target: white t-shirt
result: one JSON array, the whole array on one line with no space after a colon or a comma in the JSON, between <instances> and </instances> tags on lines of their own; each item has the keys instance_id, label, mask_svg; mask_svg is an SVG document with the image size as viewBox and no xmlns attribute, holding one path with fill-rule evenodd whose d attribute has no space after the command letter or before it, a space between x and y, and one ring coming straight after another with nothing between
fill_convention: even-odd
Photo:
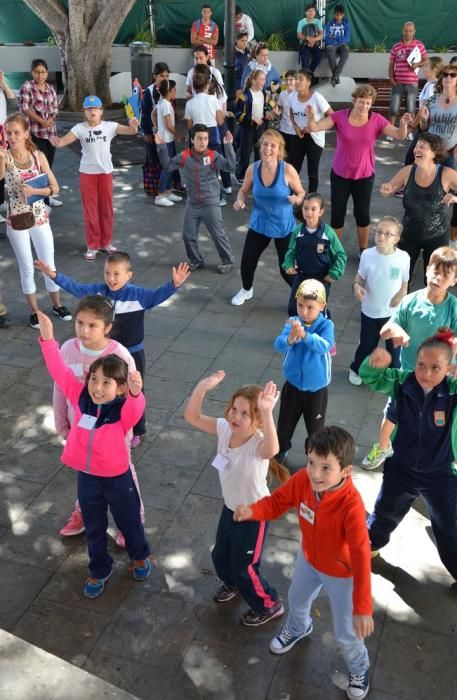
<instances>
[{"instance_id":1,"label":"white t-shirt","mask_svg":"<svg viewBox=\"0 0 457 700\"><path fill-rule=\"evenodd\" d=\"M319 92L314 92L309 100L305 102L299 101L297 93L293 91L288 100L288 109L292 109L296 125L300 128L307 127L307 121L306 110L308 106L312 106L314 110L315 120L318 121L325 117L325 113L330 109L330 105L324 97ZM310 134L315 143L321 147L325 147L325 130L318 132L314 132Z\"/></svg>"},{"instance_id":2,"label":"white t-shirt","mask_svg":"<svg viewBox=\"0 0 457 700\"><path fill-rule=\"evenodd\" d=\"M365 295L361 303L361 311L370 318L390 318L395 308L390 306L391 299L400 289L402 283L408 281L409 277L410 257L405 251L398 249L390 255L381 255L374 246L363 251L360 259L358 273L365 282Z\"/></svg>"},{"instance_id":3,"label":"white t-shirt","mask_svg":"<svg viewBox=\"0 0 457 700\"><path fill-rule=\"evenodd\" d=\"M434 79L427 82L422 89L418 97L420 106L432 97L435 93L436 85L437 81L438 80Z\"/></svg>"},{"instance_id":4,"label":"white t-shirt","mask_svg":"<svg viewBox=\"0 0 457 700\"><path fill-rule=\"evenodd\" d=\"M198 93L186 102L184 117L186 119L191 119L193 124L203 124L209 127L217 127L216 112L220 110L218 99L213 95L209 95L206 93Z\"/></svg>"},{"instance_id":5,"label":"white t-shirt","mask_svg":"<svg viewBox=\"0 0 457 700\"><path fill-rule=\"evenodd\" d=\"M160 137L164 139L166 143L172 143L175 139L175 135L167 129L165 119L166 116L170 116L172 125L175 126L175 115L173 107L169 101L162 97L159 102L156 109L158 133Z\"/></svg>"},{"instance_id":6,"label":"white t-shirt","mask_svg":"<svg viewBox=\"0 0 457 700\"><path fill-rule=\"evenodd\" d=\"M291 91L285 90L280 93L277 102L278 106L282 108L282 112L279 127L279 131L291 135L295 135L295 131L290 120L290 108L288 105L288 101L290 96L297 93L295 91Z\"/></svg>"},{"instance_id":7,"label":"white t-shirt","mask_svg":"<svg viewBox=\"0 0 457 700\"><path fill-rule=\"evenodd\" d=\"M210 68L211 74L215 77L217 82L223 87L224 87L223 79L220 71L216 68L212 66L207 66ZM187 72L186 83L186 87L192 88L192 94L195 95L192 85L193 85L193 75L194 69L193 67Z\"/></svg>"},{"instance_id":8,"label":"white t-shirt","mask_svg":"<svg viewBox=\"0 0 457 700\"><path fill-rule=\"evenodd\" d=\"M243 445L237 448L228 447L232 432L228 423L224 418L217 418L217 424L218 446L217 451L225 465L219 471L219 475L224 503L230 510L235 510L236 506L242 504L250 504L270 494L267 484L267 478L269 463L269 459L262 459L258 454L258 447L264 436L259 431Z\"/></svg>"},{"instance_id":9,"label":"white t-shirt","mask_svg":"<svg viewBox=\"0 0 457 700\"><path fill-rule=\"evenodd\" d=\"M111 140L115 137L118 125L116 122L102 121L100 124L94 127L89 126L87 122L83 122L72 127L71 132L79 139L82 149L82 155L79 170L81 173L92 174L107 174L112 172L113 168L110 147Z\"/></svg>"},{"instance_id":10,"label":"white t-shirt","mask_svg":"<svg viewBox=\"0 0 457 700\"><path fill-rule=\"evenodd\" d=\"M260 90L253 91L251 88L250 90L252 97L252 117L262 122L264 117L264 112L265 100L264 93Z\"/></svg>"}]
</instances>

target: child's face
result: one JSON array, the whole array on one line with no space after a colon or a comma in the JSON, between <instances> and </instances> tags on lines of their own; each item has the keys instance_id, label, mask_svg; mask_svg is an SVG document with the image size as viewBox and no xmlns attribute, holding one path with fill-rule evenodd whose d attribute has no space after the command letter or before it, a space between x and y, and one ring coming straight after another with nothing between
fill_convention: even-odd
<instances>
[{"instance_id":1,"label":"child's face","mask_svg":"<svg viewBox=\"0 0 457 700\"><path fill-rule=\"evenodd\" d=\"M85 118L88 123L92 126L100 125L101 121L103 112L102 108L91 107L84 110Z\"/></svg>"},{"instance_id":2,"label":"child's face","mask_svg":"<svg viewBox=\"0 0 457 700\"><path fill-rule=\"evenodd\" d=\"M309 90L310 85L310 81L307 76L304 75L299 73L296 80L296 88L298 92L305 92Z\"/></svg>"},{"instance_id":3,"label":"child's face","mask_svg":"<svg viewBox=\"0 0 457 700\"><path fill-rule=\"evenodd\" d=\"M236 40L236 44L237 48L243 51L246 49L248 42L248 37L246 36L244 36Z\"/></svg>"},{"instance_id":4,"label":"child's face","mask_svg":"<svg viewBox=\"0 0 457 700\"><path fill-rule=\"evenodd\" d=\"M194 54L194 61L195 65L200 64L207 64L208 60L208 57L204 52L200 51L196 51Z\"/></svg>"},{"instance_id":5,"label":"child's face","mask_svg":"<svg viewBox=\"0 0 457 700\"><path fill-rule=\"evenodd\" d=\"M427 289L436 295L441 293L444 295L451 286L455 285L456 281L456 274L454 270L451 270L447 272L442 268L433 264L428 266L426 271Z\"/></svg>"},{"instance_id":6,"label":"child's face","mask_svg":"<svg viewBox=\"0 0 457 700\"><path fill-rule=\"evenodd\" d=\"M125 263L121 262L113 263L106 262L104 269L104 278L105 282L111 291L116 291L124 287L128 283L132 276L132 272Z\"/></svg>"},{"instance_id":7,"label":"child's face","mask_svg":"<svg viewBox=\"0 0 457 700\"><path fill-rule=\"evenodd\" d=\"M173 87L169 92L168 96L168 100L171 101L176 99L176 87Z\"/></svg>"},{"instance_id":8,"label":"child's face","mask_svg":"<svg viewBox=\"0 0 457 700\"><path fill-rule=\"evenodd\" d=\"M194 150L197 153L202 153L206 151L208 147L209 139L209 134L206 132L197 132L192 140L191 139Z\"/></svg>"},{"instance_id":9,"label":"child's face","mask_svg":"<svg viewBox=\"0 0 457 700\"><path fill-rule=\"evenodd\" d=\"M307 462L307 469L313 490L319 494L340 485L341 481L351 475L351 466L341 467L337 457L331 453L325 456L319 455L312 450L308 453Z\"/></svg>"},{"instance_id":10,"label":"child's face","mask_svg":"<svg viewBox=\"0 0 457 700\"><path fill-rule=\"evenodd\" d=\"M208 8L206 7L201 9L201 13L202 19L204 23L208 23L209 22L211 18L212 12L211 8Z\"/></svg>"},{"instance_id":11,"label":"child's face","mask_svg":"<svg viewBox=\"0 0 457 700\"><path fill-rule=\"evenodd\" d=\"M155 76L155 81L156 85L159 85L162 80L168 80L169 78L169 72L167 71L165 71Z\"/></svg>"},{"instance_id":12,"label":"child's face","mask_svg":"<svg viewBox=\"0 0 457 700\"><path fill-rule=\"evenodd\" d=\"M308 21L309 21L315 18L316 14L316 11L314 7L310 7L306 9L305 15Z\"/></svg>"},{"instance_id":13,"label":"child's face","mask_svg":"<svg viewBox=\"0 0 457 700\"><path fill-rule=\"evenodd\" d=\"M228 420L232 433L235 433L240 436L248 437L254 433L254 427L251 418L251 414L249 401L245 397L237 396L228 412L227 420Z\"/></svg>"},{"instance_id":14,"label":"child's face","mask_svg":"<svg viewBox=\"0 0 457 700\"><path fill-rule=\"evenodd\" d=\"M77 338L81 341L86 348L93 350L103 349L106 344L106 338L112 328L112 324L105 324L104 320L98 317L92 312L88 310L82 310L77 313L75 324L75 330Z\"/></svg>"},{"instance_id":15,"label":"child's face","mask_svg":"<svg viewBox=\"0 0 457 700\"><path fill-rule=\"evenodd\" d=\"M317 228L319 225L319 219L323 216L324 210L321 206L320 202L316 199L305 200L302 209L303 216L307 226L311 228Z\"/></svg>"},{"instance_id":16,"label":"child's face","mask_svg":"<svg viewBox=\"0 0 457 700\"><path fill-rule=\"evenodd\" d=\"M429 60L427 60L422 67L422 71L421 71L423 75L426 80L430 80L436 77L436 73L431 64Z\"/></svg>"},{"instance_id":17,"label":"child's face","mask_svg":"<svg viewBox=\"0 0 457 700\"><path fill-rule=\"evenodd\" d=\"M295 90L296 82L296 78L293 76L288 76L286 79L286 89L291 92Z\"/></svg>"},{"instance_id":18,"label":"child's face","mask_svg":"<svg viewBox=\"0 0 457 700\"><path fill-rule=\"evenodd\" d=\"M255 90L261 90L264 88L266 80L266 75L262 72L258 74L256 78L252 81L252 88Z\"/></svg>"},{"instance_id":19,"label":"child's face","mask_svg":"<svg viewBox=\"0 0 457 700\"><path fill-rule=\"evenodd\" d=\"M307 299L299 296L296 301L297 303L297 313L301 320L308 326L312 325L316 320L325 307L326 304L314 299Z\"/></svg>"},{"instance_id":20,"label":"child's face","mask_svg":"<svg viewBox=\"0 0 457 700\"><path fill-rule=\"evenodd\" d=\"M415 371L416 380L424 391L428 391L440 384L449 372L450 365L447 353L439 348L423 348L417 355Z\"/></svg>"},{"instance_id":21,"label":"child's face","mask_svg":"<svg viewBox=\"0 0 457 700\"><path fill-rule=\"evenodd\" d=\"M104 375L101 367L98 367L97 370L90 375L88 381L88 388L89 394L93 402L99 405L109 403L119 396L123 395L126 391L127 387L125 384L119 385L115 379L109 378Z\"/></svg>"},{"instance_id":22,"label":"child's face","mask_svg":"<svg viewBox=\"0 0 457 700\"><path fill-rule=\"evenodd\" d=\"M339 12L335 12L334 14L334 18L337 23L341 23L344 17L344 13Z\"/></svg>"},{"instance_id":23,"label":"child's face","mask_svg":"<svg viewBox=\"0 0 457 700\"><path fill-rule=\"evenodd\" d=\"M397 227L391 222L380 222L376 228L375 237L375 242L377 250L382 254L388 254L394 252L396 244L398 243L400 236L399 236Z\"/></svg>"}]
</instances>

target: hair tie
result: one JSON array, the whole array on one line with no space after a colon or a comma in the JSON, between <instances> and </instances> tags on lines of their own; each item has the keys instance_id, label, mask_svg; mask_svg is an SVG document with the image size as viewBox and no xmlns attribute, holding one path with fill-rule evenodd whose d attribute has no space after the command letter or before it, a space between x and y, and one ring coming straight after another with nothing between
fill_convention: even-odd
<instances>
[{"instance_id":1,"label":"hair tie","mask_svg":"<svg viewBox=\"0 0 457 700\"><path fill-rule=\"evenodd\" d=\"M455 337L454 333L451 331L438 331L433 337L435 340L443 342L447 344L452 347L453 341Z\"/></svg>"}]
</instances>

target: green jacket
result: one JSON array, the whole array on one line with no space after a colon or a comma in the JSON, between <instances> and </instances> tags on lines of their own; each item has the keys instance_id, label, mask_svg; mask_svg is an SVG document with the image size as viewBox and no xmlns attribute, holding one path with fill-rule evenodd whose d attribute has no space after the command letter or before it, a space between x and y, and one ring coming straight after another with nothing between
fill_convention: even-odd
<instances>
[{"instance_id":1,"label":"green jacket","mask_svg":"<svg viewBox=\"0 0 457 700\"><path fill-rule=\"evenodd\" d=\"M282 266L284 270L295 267L298 273L310 278L322 279L328 275L334 280L341 278L345 270L347 259L345 251L334 230L328 224L322 224L312 234L307 230L305 224L298 224L293 230L286 255Z\"/></svg>"}]
</instances>

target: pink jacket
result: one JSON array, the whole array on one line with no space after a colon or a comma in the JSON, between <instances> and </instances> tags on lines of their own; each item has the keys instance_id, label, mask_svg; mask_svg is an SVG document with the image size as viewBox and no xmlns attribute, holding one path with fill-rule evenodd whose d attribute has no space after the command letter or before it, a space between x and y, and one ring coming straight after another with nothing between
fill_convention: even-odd
<instances>
[{"instance_id":1,"label":"pink jacket","mask_svg":"<svg viewBox=\"0 0 457 700\"><path fill-rule=\"evenodd\" d=\"M81 351L81 345L78 338L72 338L64 343L60 349L61 355L66 365L70 367L75 375L80 381L84 381L87 375L90 366L96 357L86 354ZM74 413L72 405L66 398L59 386L55 382L53 393L53 405L55 426L58 434L66 440L69 431L74 419ZM131 373L136 370L134 359L126 348L115 340L110 340L108 346L103 350L99 356L114 354L125 360Z\"/></svg>"},{"instance_id":2,"label":"pink jacket","mask_svg":"<svg viewBox=\"0 0 457 700\"><path fill-rule=\"evenodd\" d=\"M125 439L126 434L137 422L143 413L145 406L145 399L143 393L134 398L129 392L126 398L119 398L109 403L98 406L91 400L86 385L77 379L71 369L65 365L60 352L58 343L54 340L45 341L40 337L39 342L49 373L72 405L74 412L74 418L61 459L64 464L78 471L84 471L95 476L110 477L125 473L129 467L129 454ZM96 421L90 426L91 419L96 417Z\"/></svg>"}]
</instances>

